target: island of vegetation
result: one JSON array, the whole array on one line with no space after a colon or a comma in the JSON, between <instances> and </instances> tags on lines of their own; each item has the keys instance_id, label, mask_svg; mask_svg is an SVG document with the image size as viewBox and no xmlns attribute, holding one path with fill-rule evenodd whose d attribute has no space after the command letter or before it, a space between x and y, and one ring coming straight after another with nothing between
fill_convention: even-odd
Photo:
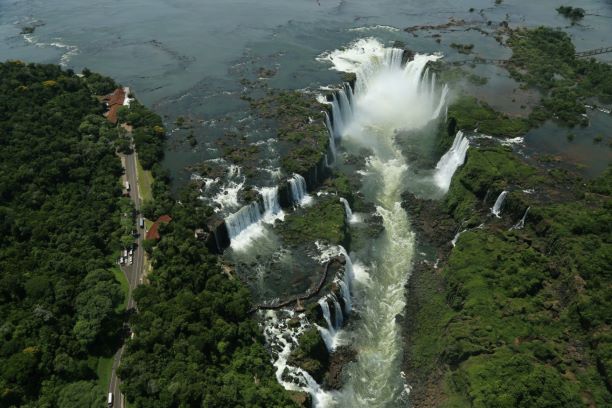
<instances>
[{"instance_id":1,"label":"island of vegetation","mask_svg":"<svg viewBox=\"0 0 612 408\"><path fill-rule=\"evenodd\" d=\"M438 263L419 263L409 283L409 301L405 331L407 339L405 362L415 404L422 407L561 407L606 406L611 404L612 336L610 329L610 297L612 240L611 217L612 169L594 180L586 180L545 161L528 160L492 139L483 139L471 145L465 164L454 175L448 195L440 202L421 200L407 193L404 201L424 242L433 243L437 247ZM537 88L542 94L541 104L534 109L526 120L509 118L466 95L449 108L449 118L458 128L479 130L493 136L517 136L550 118L568 127L586 124L584 103L595 101L609 103L612 92L609 66L593 60L578 59L567 35L559 31L542 28L513 30L508 42L514 52L507 69L525 86ZM499 218L490 209L503 191L507 194Z\"/></svg>"}]
</instances>

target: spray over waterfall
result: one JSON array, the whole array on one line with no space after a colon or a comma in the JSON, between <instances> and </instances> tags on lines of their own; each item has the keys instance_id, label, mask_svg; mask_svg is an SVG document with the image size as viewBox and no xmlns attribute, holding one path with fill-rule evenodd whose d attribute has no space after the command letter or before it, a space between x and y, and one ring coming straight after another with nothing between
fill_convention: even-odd
<instances>
[{"instance_id":1,"label":"spray over waterfall","mask_svg":"<svg viewBox=\"0 0 612 408\"><path fill-rule=\"evenodd\" d=\"M458 130L451 147L440 159L437 164L434 176L434 182L444 192L448 191L452 178L456 170L464 163L467 151L469 147L469 142L462 132Z\"/></svg>"},{"instance_id":2,"label":"spray over waterfall","mask_svg":"<svg viewBox=\"0 0 612 408\"><path fill-rule=\"evenodd\" d=\"M439 60L439 55L416 55L412 61L402 63L404 50L386 47L372 38L359 40L346 49L333 51L317 58L333 64L333 70L356 73L354 88L346 84L328 101L331 105L331 115L325 115L330 137L330 145L335 160L335 140L341 140L346 149L353 152L369 149L372 153L366 160L366 170L360 173L362 185L375 205L384 227L382 235L371 242L372 250L367 256L367 264L354 263L344 248L338 247L346 261L343 275L335 280L340 291L317 300L324 322L323 326L317 326L329 350L334 350L345 336L352 340L351 345L359 351L356 362L345 367L347 382L340 391L325 391L303 370L285 365L291 346L281 332L265 331L269 343L282 342L282 350L274 357L278 380L288 389L299 389L311 393L314 407L381 407L405 403L409 388L401 375L402 343L397 318L403 312L405 304L405 284L410 274L414 249L414 237L407 215L401 205L401 196L406 184L408 165L395 141L406 130L421 129L445 113L448 88L437 83L435 75L427 69L428 62ZM447 190L453 173L463 163L470 142L459 131L451 148L440 160L431 181L443 191ZM298 178L291 182L294 203L302 200ZM346 318L355 309L360 316L347 328L341 328ZM354 216L346 200L340 199L345 207L347 220L352 221ZM282 378L281 370L296 378L289 382Z\"/></svg>"},{"instance_id":3,"label":"spray over waterfall","mask_svg":"<svg viewBox=\"0 0 612 408\"><path fill-rule=\"evenodd\" d=\"M259 192L262 198L263 209L258 200L254 201L232 214L231 214L224 219L232 247L239 250L248 247L253 240L262 235L264 231L262 223L272 223L277 219L282 219L284 215L278 200L278 187L263 187Z\"/></svg>"},{"instance_id":4,"label":"spray over waterfall","mask_svg":"<svg viewBox=\"0 0 612 408\"><path fill-rule=\"evenodd\" d=\"M427 63L441 58L436 55L416 55L413 61L402 64L404 50L385 47L375 39L364 39L356 42L349 48L324 55L319 59L331 62L336 70L356 73L357 78L353 89L346 84L332 99L332 118L328 122L336 139L341 139L348 149L368 148L373 152L366 162L367 171L362 174L362 184L371 190L378 214L382 217L384 228L382 236L372 243L375 255L369 260L367 278L354 279L355 271L348 255L343 279L338 282L347 314L352 310L354 301L360 317L351 328L355 348L359 350L357 361L346 367L348 381L339 392L326 392L319 390L313 396L320 406L378 407L396 403L406 397L406 386L400 374L402 347L396 316L402 313L405 303L404 285L409 276L414 248L414 238L407 216L400 203L408 166L395 142L395 137L403 130L420 129L445 112L447 86L438 86L434 75L427 70ZM352 217L352 211L345 205L347 217Z\"/></svg>"},{"instance_id":5,"label":"spray over waterfall","mask_svg":"<svg viewBox=\"0 0 612 408\"><path fill-rule=\"evenodd\" d=\"M308 195L306 183L305 178L298 174L295 174L288 180L291 188L292 197L294 204L303 206L308 204L312 202L312 198Z\"/></svg>"}]
</instances>

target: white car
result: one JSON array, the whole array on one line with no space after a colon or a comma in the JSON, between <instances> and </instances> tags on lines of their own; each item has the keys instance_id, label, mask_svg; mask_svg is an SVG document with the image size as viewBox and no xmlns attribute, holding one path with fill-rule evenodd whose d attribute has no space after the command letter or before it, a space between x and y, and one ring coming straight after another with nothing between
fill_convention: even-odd
<instances>
[{"instance_id":1,"label":"white car","mask_svg":"<svg viewBox=\"0 0 612 408\"><path fill-rule=\"evenodd\" d=\"M128 259L128 265L132 265L133 261L133 257L131 256L129 256Z\"/></svg>"}]
</instances>

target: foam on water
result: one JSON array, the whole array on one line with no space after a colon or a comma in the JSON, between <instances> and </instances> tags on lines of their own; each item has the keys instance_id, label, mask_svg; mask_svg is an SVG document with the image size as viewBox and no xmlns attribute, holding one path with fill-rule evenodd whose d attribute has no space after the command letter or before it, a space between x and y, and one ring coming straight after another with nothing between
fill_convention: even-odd
<instances>
[{"instance_id":1,"label":"foam on water","mask_svg":"<svg viewBox=\"0 0 612 408\"><path fill-rule=\"evenodd\" d=\"M456 170L464 163L468 148L469 148L469 140L462 134L464 133L458 130L451 147L441 158L437 163L434 178L435 184L444 192L448 191L452 178Z\"/></svg>"},{"instance_id":2,"label":"foam on water","mask_svg":"<svg viewBox=\"0 0 612 408\"><path fill-rule=\"evenodd\" d=\"M332 69L357 73L354 92L346 87L338 92L332 103L332 125L335 137L350 141L361 147L369 148L374 152L366 161L366 170L360 173L363 185L376 192L377 212L383 219L384 230L382 236L372 244L376 246L372 262L367 268L358 262L356 267L347 263L345 275L349 276L349 282L339 281L343 294L348 291L350 300L354 296L359 312L352 337L359 352L355 363L347 366L347 382L341 391L331 395L330 405L342 407L384 407L404 399L409 388L400 374L402 344L396 316L402 313L405 303L404 286L409 275L414 247L414 238L405 212L400 204L408 166L395 142L395 137L401 130L422 128L446 111L447 86L437 87L435 77L427 71L427 64L440 58L436 55L416 55L413 61L402 66L403 50L386 48L377 40L369 38L356 41L347 48L323 54L319 59L333 64Z\"/></svg>"}]
</instances>

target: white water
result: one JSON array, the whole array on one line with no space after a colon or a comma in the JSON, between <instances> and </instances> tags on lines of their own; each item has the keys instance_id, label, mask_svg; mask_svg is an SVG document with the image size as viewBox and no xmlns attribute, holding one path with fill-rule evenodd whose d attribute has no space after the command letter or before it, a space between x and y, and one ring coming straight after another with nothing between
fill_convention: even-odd
<instances>
[{"instance_id":1,"label":"white water","mask_svg":"<svg viewBox=\"0 0 612 408\"><path fill-rule=\"evenodd\" d=\"M325 111L325 123L329 133L329 141L330 151L332 155L332 161L327 163L329 165L335 162L336 158L336 149L335 138L333 129L329 115L327 111Z\"/></svg>"},{"instance_id":2,"label":"white water","mask_svg":"<svg viewBox=\"0 0 612 408\"><path fill-rule=\"evenodd\" d=\"M341 197L340 200L343 204L345 209L346 217L347 221L352 224L360 222L360 217L356 214L353 213L347 200Z\"/></svg>"},{"instance_id":3,"label":"white water","mask_svg":"<svg viewBox=\"0 0 612 408\"><path fill-rule=\"evenodd\" d=\"M332 300L334 304L335 320L335 326L338 331L341 327L342 327L344 319L343 318L343 314L342 309L339 302L334 294L332 294Z\"/></svg>"},{"instance_id":4,"label":"white water","mask_svg":"<svg viewBox=\"0 0 612 408\"><path fill-rule=\"evenodd\" d=\"M352 303L351 290L353 286L354 276L353 266L351 258L344 247L340 246L340 250L345 259L345 263L343 277L342 281L338 281L339 286L340 285L344 303L345 307L345 311L347 315L352 311Z\"/></svg>"},{"instance_id":5,"label":"white water","mask_svg":"<svg viewBox=\"0 0 612 408\"><path fill-rule=\"evenodd\" d=\"M493 207L491 209L492 214L496 216L497 218L501 218L500 216L502 207L508 192L504 190L500 194L496 200Z\"/></svg>"},{"instance_id":6,"label":"white water","mask_svg":"<svg viewBox=\"0 0 612 408\"><path fill-rule=\"evenodd\" d=\"M327 297L323 297L318 300L318 303L322 311L323 317L327 324L327 328L322 327L317 325L317 327L325 343L326 347L330 352L335 350L337 346L338 340L336 326L332 324L330 311Z\"/></svg>"},{"instance_id":7,"label":"white water","mask_svg":"<svg viewBox=\"0 0 612 408\"><path fill-rule=\"evenodd\" d=\"M528 214L530 207L528 207L524 213L522 217L514 226L509 229L511 230L520 229L524 228L526 218Z\"/></svg>"},{"instance_id":8,"label":"white water","mask_svg":"<svg viewBox=\"0 0 612 408\"><path fill-rule=\"evenodd\" d=\"M247 249L254 241L265 233L264 223L272 224L275 220L284 218L284 213L281 208L278 201L278 187L265 187L259 190L263 203L263 211L258 201L255 201L243 207L235 213L231 214L225 218L226 225L230 239L230 243L232 248L239 251Z\"/></svg>"},{"instance_id":9,"label":"white water","mask_svg":"<svg viewBox=\"0 0 612 408\"><path fill-rule=\"evenodd\" d=\"M467 151L469 147L469 140L462 134L464 133L458 130L451 147L441 158L437 163L434 178L435 184L444 192L448 191L452 177L456 170L464 163Z\"/></svg>"},{"instance_id":10,"label":"white water","mask_svg":"<svg viewBox=\"0 0 612 408\"><path fill-rule=\"evenodd\" d=\"M297 327L290 327L287 323L290 319L296 317L294 312L285 310L278 311L278 312L270 310L265 313L264 330L264 336L273 354L273 364L276 369L276 376L279 383L289 390L298 391L307 391L313 396L313 405L322 407L330 405L331 394L322 390L310 374L300 368L287 365L287 361L292 350L298 343L297 339L310 325L303 314L297 316L301 325Z\"/></svg>"},{"instance_id":11,"label":"white water","mask_svg":"<svg viewBox=\"0 0 612 408\"><path fill-rule=\"evenodd\" d=\"M458 232L457 232L453 239L452 239L451 244L454 248L455 247L458 240L461 234L469 230L466 229Z\"/></svg>"},{"instance_id":12,"label":"white water","mask_svg":"<svg viewBox=\"0 0 612 408\"><path fill-rule=\"evenodd\" d=\"M241 167L233 164L228 167L228 171L225 183L220 188L217 194L213 196L212 201L216 204L215 212L225 211L237 208L239 206L238 195L240 191L244 186L245 182L245 178L241 173ZM211 187L207 181L206 188Z\"/></svg>"},{"instance_id":13,"label":"white water","mask_svg":"<svg viewBox=\"0 0 612 408\"><path fill-rule=\"evenodd\" d=\"M306 206L312 202L312 198L307 192L307 188L305 178L298 174L295 174L288 180L290 185L293 200L296 205Z\"/></svg>"},{"instance_id":14,"label":"white water","mask_svg":"<svg viewBox=\"0 0 612 408\"><path fill-rule=\"evenodd\" d=\"M444 112L447 88L437 89L434 77L425 72L427 63L441 57L430 55L418 55L404 67L401 65L402 51L386 48L375 39L363 39L348 48L325 54L319 59L333 63L333 69L357 73L354 94L344 87L332 102L333 135L346 141L348 147L357 151L361 148L369 148L374 153L367 159L367 170L361 173L363 188L372 195L385 228L381 237L373 241L367 268L360 263L357 273L348 256L344 279L339 282L347 308L357 308L359 315L350 334L352 345L358 352L357 361L345 367L347 381L341 391L325 394L326 398L315 406L362 407L383 407L404 404L408 388L401 376L402 339L395 317L403 312L405 304L404 286L409 276L414 248L414 239L407 216L400 203L408 166L395 142L398 131L421 128ZM446 177L452 176L450 160L442 165ZM456 150L464 149L466 141L461 140Z\"/></svg>"}]
</instances>

